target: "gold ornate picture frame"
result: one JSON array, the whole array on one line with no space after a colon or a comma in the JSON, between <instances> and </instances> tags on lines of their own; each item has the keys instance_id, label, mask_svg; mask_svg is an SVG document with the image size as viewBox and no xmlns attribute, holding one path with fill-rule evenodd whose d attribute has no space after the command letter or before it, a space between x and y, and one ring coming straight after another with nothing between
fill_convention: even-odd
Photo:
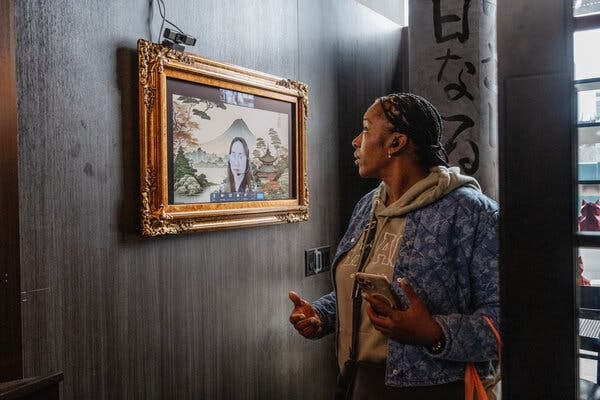
<instances>
[{"instance_id":1,"label":"gold ornate picture frame","mask_svg":"<svg viewBox=\"0 0 600 400\"><path fill-rule=\"evenodd\" d=\"M306 125L308 101L306 84L215 61L139 39L138 46L140 129L141 217L142 235L149 236L303 221L308 220L308 191L306 161Z\"/></svg>"}]
</instances>

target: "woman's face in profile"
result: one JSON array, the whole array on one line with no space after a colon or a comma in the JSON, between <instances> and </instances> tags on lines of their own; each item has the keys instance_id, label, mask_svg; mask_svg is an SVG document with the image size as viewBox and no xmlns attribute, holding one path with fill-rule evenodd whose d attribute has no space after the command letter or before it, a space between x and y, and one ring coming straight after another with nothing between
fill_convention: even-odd
<instances>
[{"instance_id":1,"label":"woman's face in profile","mask_svg":"<svg viewBox=\"0 0 600 400\"><path fill-rule=\"evenodd\" d=\"M232 144L230 155L229 153L229 161L232 173L235 175L240 175L245 174L247 159L244 149L244 147L241 142L237 141Z\"/></svg>"},{"instance_id":2,"label":"woman's face in profile","mask_svg":"<svg viewBox=\"0 0 600 400\"><path fill-rule=\"evenodd\" d=\"M361 177L376 178L380 178L384 172L389 166L389 157L387 156L388 144L394 137L385 131L387 122L381 114L382 111L380 103L374 103L367 111L364 115L363 122L363 129L353 141L355 163L358 167L358 172Z\"/></svg>"}]
</instances>

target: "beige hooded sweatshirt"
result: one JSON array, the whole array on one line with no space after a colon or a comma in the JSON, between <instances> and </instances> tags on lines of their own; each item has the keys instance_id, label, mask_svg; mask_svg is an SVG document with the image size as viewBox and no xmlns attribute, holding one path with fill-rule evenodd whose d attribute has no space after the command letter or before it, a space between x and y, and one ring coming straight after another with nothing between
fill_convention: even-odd
<instances>
[{"instance_id":1,"label":"beige hooded sweatshirt","mask_svg":"<svg viewBox=\"0 0 600 400\"><path fill-rule=\"evenodd\" d=\"M473 178L460 174L458 167L447 168L442 166L431 167L429 176L414 185L395 202L387 207L385 205L386 198L385 183L381 183L374 198L373 211L377 218L377 226L372 249L363 272L384 275L391 281L400 243L403 237L407 213L428 205L461 186L470 186L481 191L477 181ZM340 368L349 357L352 333L352 303L351 294L354 282L353 274L357 271L365 235L364 232L357 244L342 258L336 268L337 305L339 322L338 353L338 361ZM366 313L367 302L363 302L361 312L361 320L359 332L358 360L383 363L387 356L387 338L373 327Z\"/></svg>"}]
</instances>

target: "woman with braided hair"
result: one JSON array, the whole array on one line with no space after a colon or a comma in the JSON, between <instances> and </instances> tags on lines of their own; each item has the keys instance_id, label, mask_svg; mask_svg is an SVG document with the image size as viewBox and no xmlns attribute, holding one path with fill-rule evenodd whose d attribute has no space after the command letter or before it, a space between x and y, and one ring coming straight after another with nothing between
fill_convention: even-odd
<instances>
[{"instance_id":1,"label":"woman with braided hair","mask_svg":"<svg viewBox=\"0 0 600 400\"><path fill-rule=\"evenodd\" d=\"M353 141L355 161L360 177L380 179L382 183L357 203L346 232L338 246L332 266L333 291L311 303L290 292L290 298L295 305L289 320L305 338L316 339L335 332L337 340L337 356L341 373L354 359L358 368L347 399L464 399L465 364L473 361L482 379L494 374L498 356L495 336L482 317L486 316L499 327L498 241L497 236L498 207L495 202L482 194L477 181L448 166L448 159L441 142L442 121L436 109L425 98L409 93L397 93L378 98L364 115L362 130ZM376 296L360 294L353 278L357 271L387 276L398 305L394 308Z\"/></svg>"}]
</instances>

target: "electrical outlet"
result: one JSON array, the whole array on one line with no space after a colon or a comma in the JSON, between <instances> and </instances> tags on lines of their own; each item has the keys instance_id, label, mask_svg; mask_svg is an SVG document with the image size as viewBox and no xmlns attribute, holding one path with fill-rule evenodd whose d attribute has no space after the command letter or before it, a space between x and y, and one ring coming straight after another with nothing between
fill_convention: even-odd
<instances>
[{"instance_id":1,"label":"electrical outlet","mask_svg":"<svg viewBox=\"0 0 600 400\"><path fill-rule=\"evenodd\" d=\"M322 272L329 271L331 267L330 250L330 246L323 246L321 247L305 250L305 276L309 276L317 274Z\"/></svg>"},{"instance_id":2,"label":"electrical outlet","mask_svg":"<svg viewBox=\"0 0 600 400\"><path fill-rule=\"evenodd\" d=\"M316 271L316 258L315 249L307 249L309 250L305 250L305 276L307 277L316 274L315 269Z\"/></svg>"},{"instance_id":3,"label":"electrical outlet","mask_svg":"<svg viewBox=\"0 0 600 400\"><path fill-rule=\"evenodd\" d=\"M315 273L325 272L330 270L331 265L330 264L330 246L324 246L315 249L316 263Z\"/></svg>"}]
</instances>

